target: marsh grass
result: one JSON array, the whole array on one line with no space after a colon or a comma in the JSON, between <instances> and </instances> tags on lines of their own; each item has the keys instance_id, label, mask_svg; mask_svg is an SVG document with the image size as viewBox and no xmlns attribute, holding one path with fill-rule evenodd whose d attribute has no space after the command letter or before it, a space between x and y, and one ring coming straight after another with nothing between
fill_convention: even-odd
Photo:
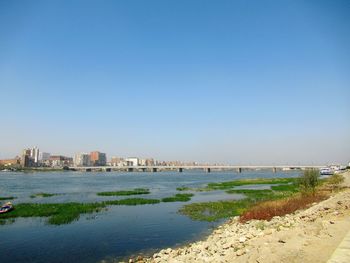
<instances>
[{"instance_id":1,"label":"marsh grass","mask_svg":"<svg viewBox=\"0 0 350 263\"><path fill-rule=\"evenodd\" d=\"M105 207L105 204L99 203L89 203L85 204L81 203L59 203L47 204L29 203L25 203L17 204L14 210L10 212L0 215L0 219L5 219L21 217L49 217L48 222L50 224L58 225L62 224L66 224L78 219L79 219L81 213L82 214L96 212L98 212L101 208Z\"/></svg>"},{"instance_id":2,"label":"marsh grass","mask_svg":"<svg viewBox=\"0 0 350 263\"><path fill-rule=\"evenodd\" d=\"M188 193L186 194L176 194L175 196L163 198L161 201L164 202L185 202L190 201L192 196L194 195L189 193Z\"/></svg>"},{"instance_id":3,"label":"marsh grass","mask_svg":"<svg viewBox=\"0 0 350 263\"><path fill-rule=\"evenodd\" d=\"M280 185L272 186L271 189L232 189L226 190L226 193L233 194L241 194L245 195L245 198L238 200L231 200L211 202L197 203L189 204L182 207L179 212L190 217L191 219L196 220L213 222L220 219L239 215L243 213L248 209L258 203L270 200L277 200L286 198L292 196L297 191L298 187L294 178L288 178L284 179L269 179L247 180L241 180L235 183L231 182L220 183L218 187L217 183L213 187L217 189L221 188L225 189L246 184L282 184Z\"/></svg>"},{"instance_id":4,"label":"marsh grass","mask_svg":"<svg viewBox=\"0 0 350 263\"><path fill-rule=\"evenodd\" d=\"M277 215L281 216L309 206L310 204L326 199L329 195L328 187L334 183L332 179L319 179L315 171L307 171L298 178L268 179L240 180L238 181L208 184L208 189L225 189L228 194L244 194L246 198L239 200L232 200L189 204L182 207L179 212L190 217L192 220L214 221L232 216L242 215L242 223L251 219L263 219L268 220ZM271 189L266 189L262 190L256 189L232 189L233 187L253 184L272 184ZM341 177L334 180L335 182L342 181ZM305 194L305 188L311 189Z\"/></svg>"},{"instance_id":5,"label":"marsh grass","mask_svg":"<svg viewBox=\"0 0 350 263\"><path fill-rule=\"evenodd\" d=\"M115 200L107 201L103 202L103 204L110 205L127 205L132 206L150 204L155 204L160 203L160 200L156 199L152 199L136 198L127 198L129 199Z\"/></svg>"},{"instance_id":6,"label":"marsh grass","mask_svg":"<svg viewBox=\"0 0 350 263\"><path fill-rule=\"evenodd\" d=\"M63 224L67 224L79 219L81 214L87 214L91 213L98 212L110 205L127 205L132 206L150 204L155 204L160 202L160 200L156 199L130 198L128 199L107 201L98 203L77 203L73 202L69 203L53 203L49 204L29 203L25 203L17 204L14 210L10 212L0 215L0 221L21 217L48 217L48 224L59 225Z\"/></svg>"},{"instance_id":7,"label":"marsh grass","mask_svg":"<svg viewBox=\"0 0 350 263\"><path fill-rule=\"evenodd\" d=\"M333 181L331 178L319 179L318 171L310 170L303 173L298 179L298 181L292 184L273 186L271 188L278 191L280 190L285 191L286 195L285 198L280 198L262 201L255 204L248 209L241 215L240 220L243 223L252 219L265 220L269 220L275 216L281 216L295 212L295 211L309 207L312 203L321 201L327 199L333 190L332 187ZM339 178L336 178L337 183Z\"/></svg>"},{"instance_id":8,"label":"marsh grass","mask_svg":"<svg viewBox=\"0 0 350 263\"><path fill-rule=\"evenodd\" d=\"M245 210L249 203L248 199L242 199L244 200L226 201L209 202L197 203L189 204L182 207L179 211L182 214L189 216L193 220L206 221L211 222L216 221L220 219L229 217L239 215Z\"/></svg>"},{"instance_id":9,"label":"marsh grass","mask_svg":"<svg viewBox=\"0 0 350 263\"><path fill-rule=\"evenodd\" d=\"M284 194L280 192L275 192L271 190L267 189L262 190L246 189L233 189L231 190L227 190L226 192L230 194L244 194L246 199L247 198L250 199L252 202L255 201L267 200L279 198L283 196Z\"/></svg>"},{"instance_id":10,"label":"marsh grass","mask_svg":"<svg viewBox=\"0 0 350 263\"><path fill-rule=\"evenodd\" d=\"M42 193L38 193L30 195L30 198L44 197L43 198L54 196L59 194L48 193L40 192Z\"/></svg>"},{"instance_id":11,"label":"marsh grass","mask_svg":"<svg viewBox=\"0 0 350 263\"><path fill-rule=\"evenodd\" d=\"M131 190L127 190L113 191L101 192L97 193L97 195L102 196L122 196L137 195L146 194L150 194L150 193L149 189L139 188L138 188Z\"/></svg>"},{"instance_id":12,"label":"marsh grass","mask_svg":"<svg viewBox=\"0 0 350 263\"><path fill-rule=\"evenodd\" d=\"M207 189L212 190L224 190L232 188L237 186L250 185L271 184L284 184L293 183L297 181L297 178L274 178L270 179L254 179L238 180L225 182L217 183L210 183L207 185Z\"/></svg>"},{"instance_id":13,"label":"marsh grass","mask_svg":"<svg viewBox=\"0 0 350 263\"><path fill-rule=\"evenodd\" d=\"M240 215L250 207L260 202L268 200L274 200L284 198L290 194L286 193L269 190L254 190L239 189L235 190L229 190L226 192L231 193L244 194L246 198L239 200L232 200L211 202L197 203L189 204L182 207L179 212L190 217L190 218L194 220L207 221L211 222L227 217Z\"/></svg>"},{"instance_id":14,"label":"marsh grass","mask_svg":"<svg viewBox=\"0 0 350 263\"><path fill-rule=\"evenodd\" d=\"M91 203L78 203L74 202L68 203L50 203L46 204L32 203L24 203L15 205L15 209L12 211L5 214L1 214L0 217L1 224L5 224L5 220L13 219L19 217L48 217L48 223L55 225L67 224L79 219L80 215L83 214L98 212L108 206L121 205L131 206L151 204L157 204L161 202L174 202L179 201L184 202L190 200L193 194L177 194L175 196L161 199L130 198L119 200L113 200ZM101 196L122 196L135 195L148 194L150 193L149 189L138 188L130 190L96 193ZM41 193L32 194L30 198L43 197L49 197L57 194L45 193L41 192ZM3 201L11 198L9 197L4 197Z\"/></svg>"},{"instance_id":15,"label":"marsh grass","mask_svg":"<svg viewBox=\"0 0 350 263\"><path fill-rule=\"evenodd\" d=\"M298 182L298 178L263 178L261 179L245 179L232 181L228 181L219 183L210 183L206 185L208 186L203 187L193 188L184 186L176 188L179 191L190 191L203 192L217 190L224 190L233 189L234 187L248 185L260 185L264 184L268 185L273 184L271 185L290 184L294 184Z\"/></svg>"},{"instance_id":16,"label":"marsh grass","mask_svg":"<svg viewBox=\"0 0 350 263\"><path fill-rule=\"evenodd\" d=\"M10 196L6 197L0 197L0 201L7 200L11 200L16 199L16 197Z\"/></svg>"}]
</instances>

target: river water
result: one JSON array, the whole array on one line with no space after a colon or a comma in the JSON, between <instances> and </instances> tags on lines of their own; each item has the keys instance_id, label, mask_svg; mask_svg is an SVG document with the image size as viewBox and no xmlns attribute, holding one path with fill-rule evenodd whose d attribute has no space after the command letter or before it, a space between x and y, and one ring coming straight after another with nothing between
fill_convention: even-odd
<instances>
[{"instance_id":1,"label":"river water","mask_svg":"<svg viewBox=\"0 0 350 263\"><path fill-rule=\"evenodd\" d=\"M210 233L212 228L223 222L210 223L206 222L194 221L178 213L178 209L186 203L241 198L241 195L230 195L221 190L211 192L197 192L190 202L184 203L179 202L137 206L112 206L105 211L94 214L81 215L80 219L69 224L57 226L46 224L46 218L18 218L12 223L0 225L0 262L66 262L89 262L112 261L141 253L148 254L155 250L182 245L201 238ZM107 197L97 196L96 192L140 188L150 188L151 194L136 197L153 198L161 198L174 195L179 192L175 189L180 186L195 187L202 187L211 182L219 182L247 178L293 177L298 176L299 172L287 172L273 173L269 171L256 171L239 173L231 172L216 172L208 173L194 170L181 173L175 172L144 173L98 172L48 172L24 173L0 172L0 196L17 196L13 204L27 202L47 203L66 202L92 202L119 199L129 197ZM30 198L30 195L41 192L60 194L51 197L41 198Z\"/></svg>"}]
</instances>

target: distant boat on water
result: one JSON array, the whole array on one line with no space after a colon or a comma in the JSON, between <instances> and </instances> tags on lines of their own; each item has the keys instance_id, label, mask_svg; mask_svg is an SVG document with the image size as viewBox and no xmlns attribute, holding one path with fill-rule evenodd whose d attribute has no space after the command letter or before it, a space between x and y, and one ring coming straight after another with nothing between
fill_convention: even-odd
<instances>
[{"instance_id":1,"label":"distant boat on water","mask_svg":"<svg viewBox=\"0 0 350 263\"><path fill-rule=\"evenodd\" d=\"M9 202L0 207L0 214L2 214L12 211L14 208L11 202Z\"/></svg>"},{"instance_id":2,"label":"distant boat on water","mask_svg":"<svg viewBox=\"0 0 350 263\"><path fill-rule=\"evenodd\" d=\"M327 167L325 168L321 168L320 170L320 174L323 175L333 175L334 173L333 169Z\"/></svg>"}]
</instances>

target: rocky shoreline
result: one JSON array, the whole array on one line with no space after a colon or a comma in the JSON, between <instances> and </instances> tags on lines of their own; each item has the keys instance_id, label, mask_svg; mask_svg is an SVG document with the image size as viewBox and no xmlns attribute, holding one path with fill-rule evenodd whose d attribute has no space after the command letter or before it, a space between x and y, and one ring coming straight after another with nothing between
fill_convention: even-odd
<instances>
[{"instance_id":1,"label":"rocky shoreline","mask_svg":"<svg viewBox=\"0 0 350 263\"><path fill-rule=\"evenodd\" d=\"M150 258L144 258L130 259L130 262L152 262L157 263L174 262L267 262L326 262L343 237L350 229L350 190L346 189L336 193L326 200L319 203L314 203L310 208L280 217L274 217L271 221L259 220L253 220L243 224L239 222L239 217L234 217L219 227L205 240L196 242L180 248L174 249L169 248L161 250ZM347 173L346 181L349 181L349 173Z\"/></svg>"}]
</instances>

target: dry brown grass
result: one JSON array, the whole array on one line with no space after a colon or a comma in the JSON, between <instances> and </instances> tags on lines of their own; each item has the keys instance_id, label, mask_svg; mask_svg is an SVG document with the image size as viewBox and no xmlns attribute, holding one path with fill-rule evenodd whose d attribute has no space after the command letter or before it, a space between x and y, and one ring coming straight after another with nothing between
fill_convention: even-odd
<instances>
[{"instance_id":1,"label":"dry brown grass","mask_svg":"<svg viewBox=\"0 0 350 263\"><path fill-rule=\"evenodd\" d=\"M252 207L243 213L240 217L240 222L246 222L253 219L262 220L271 220L275 216L281 216L292 213L300 209L304 209L309 207L312 203L321 201L326 199L329 195L329 191L320 191L313 195L296 195L290 198L272 201L268 201L260 203Z\"/></svg>"}]
</instances>

